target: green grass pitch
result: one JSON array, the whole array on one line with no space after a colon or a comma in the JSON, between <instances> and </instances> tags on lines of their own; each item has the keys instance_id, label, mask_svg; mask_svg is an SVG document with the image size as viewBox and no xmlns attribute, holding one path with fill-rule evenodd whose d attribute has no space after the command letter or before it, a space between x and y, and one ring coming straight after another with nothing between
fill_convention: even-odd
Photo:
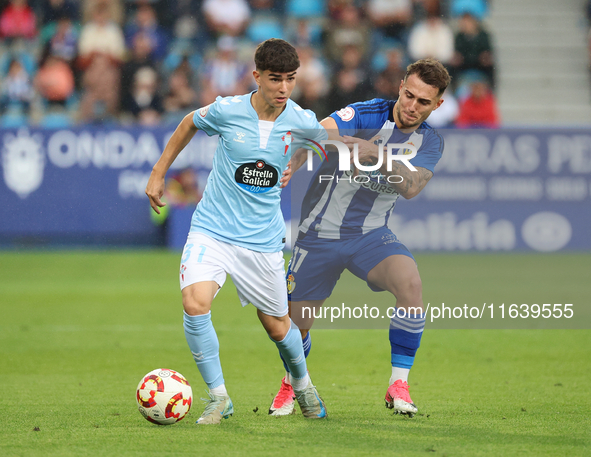
<instances>
[{"instance_id":1,"label":"green grass pitch","mask_svg":"<svg viewBox=\"0 0 591 457\"><path fill-rule=\"evenodd\" d=\"M390 373L387 330L314 330L309 370L328 406L329 418L324 421L305 421L300 414L282 418L269 417L266 412L283 374L277 351L256 319L253 306L241 309L233 286L228 282L214 302L213 318L220 341L225 380L235 406L235 415L218 426L199 427L194 424L201 412L204 387L184 340L178 278L179 254L161 251L25 252L0 251L0 456L250 455L313 456L416 455L533 455L591 456L591 330L429 330L428 325L410 379L412 398L421 410L414 419L395 416L384 407L383 399ZM589 308L591 257L587 254L543 255L418 255L426 302L471 303L513 300L524 302L574 303ZM183 421L172 426L153 426L139 415L135 401L135 387L144 374L160 366L178 370L191 381L194 397L193 409Z\"/></svg>"}]
</instances>

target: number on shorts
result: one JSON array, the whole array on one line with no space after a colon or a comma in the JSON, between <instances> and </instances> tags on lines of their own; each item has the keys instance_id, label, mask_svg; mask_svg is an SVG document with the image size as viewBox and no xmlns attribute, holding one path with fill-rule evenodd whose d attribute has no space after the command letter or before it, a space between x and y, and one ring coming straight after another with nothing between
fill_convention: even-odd
<instances>
[{"instance_id":1,"label":"number on shorts","mask_svg":"<svg viewBox=\"0 0 591 457\"><path fill-rule=\"evenodd\" d=\"M184 252L184 256L181 261L181 263L186 263L189 258L191 254L191 250L194 245L192 244L187 244L185 247Z\"/></svg>"},{"instance_id":2,"label":"number on shorts","mask_svg":"<svg viewBox=\"0 0 591 457\"><path fill-rule=\"evenodd\" d=\"M296 246L294 249L292 272L297 273L298 270L307 254L309 252Z\"/></svg>"},{"instance_id":3,"label":"number on shorts","mask_svg":"<svg viewBox=\"0 0 591 457\"><path fill-rule=\"evenodd\" d=\"M206 249L206 246L200 245L199 247L201 250L198 256L197 262L200 263L201 263L204 254Z\"/></svg>"}]
</instances>

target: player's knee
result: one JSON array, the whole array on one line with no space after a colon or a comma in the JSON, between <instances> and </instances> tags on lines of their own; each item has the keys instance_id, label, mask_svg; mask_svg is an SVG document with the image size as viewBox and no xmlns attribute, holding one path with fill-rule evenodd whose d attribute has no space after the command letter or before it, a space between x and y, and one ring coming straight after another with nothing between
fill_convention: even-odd
<instances>
[{"instance_id":1,"label":"player's knee","mask_svg":"<svg viewBox=\"0 0 591 457\"><path fill-rule=\"evenodd\" d=\"M422 302L422 283L420 277L417 275L404 282L404 286L400 289L397 298L403 301L408 304L418 304Z\"/></svg>"},{"instance_id":2,"label":"player's knee","mask_svg":"<svg viewBox=\"0 0 591 457\"><path fill-rule=\"evenodd\" d=\"M266 323L265 328L270 338L275 341L282 341L287 335L290 329L290 323L288 319L287 321L276 319Z\"/></svg>"},{"instance_id":3,"label":"player's knee","mask_svg":"<svg viewBox=\"0 0 591 457\"><path fill-rule=\"evenodd\" d=\"M206 314L210 311L211 307L211 303L207 300L194 294L183 295L183 300L182 300L184 311L189 315L193 316Z\"/></svg>"}]
</instances>

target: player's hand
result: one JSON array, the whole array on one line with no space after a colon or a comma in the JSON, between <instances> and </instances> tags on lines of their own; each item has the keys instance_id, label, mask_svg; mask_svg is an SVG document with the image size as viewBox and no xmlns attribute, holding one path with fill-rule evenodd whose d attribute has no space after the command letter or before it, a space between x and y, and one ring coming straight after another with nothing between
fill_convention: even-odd
<instances>
[{"instance_id":1,"label":"player's hand","mask_svg":"<svg viewBox=\"0 0 591 457\"><path fill-rule=\"evenodd\" d=\"M288 184L293 174L292 165L291 167L292 163L290 159L287 165L287 168L283 171L282 176L280 179L280 188L285 188Z\"/></svg>"},{"instance_id":2,"label":"player's hand","mask_svg":"<svg viewBox=\"0 0 591 457\"><path fill-rule=\"evenodd\" d=\"M374 139L366 140L349 136L343 136L344 142L347 145L351 151L351 163L354 163L354 159L353 148L356 143L358 146L358 162L361 164L375 165L378 161L378 155L381 150L374 142Z\"/></svg>"},{"instance_id":3,"label":"player's hand","mask_svg":"<svg viewBox=\"0 0 591 457\"><path fill-rule=\"evenodd\" d=\"M166 206L166 203L162 202L161 199L164 193L165 185L165 181L164 177L158 176L152 172L149 179L145 192L148 197L150 201L150 205L154 211L158 214L160 214L160 208Z\"/></svg>"},{"instance_id":4,"label":"player's hand","mask_svg":"<svg viewBox=\"0 0 591 457\"><path fill-rule=\"evenodd\" d=\"M351 152L350 162L353 166L353 175L354 177L358 175L359 171L355 165L353 148L356 143L358 146L358 163L368 166L375 165L378 161L378 154L381 149L374 143L375 137L369 140L365 140L349 136L343 136L343 140Z\"/></svg>"}]
</instances>

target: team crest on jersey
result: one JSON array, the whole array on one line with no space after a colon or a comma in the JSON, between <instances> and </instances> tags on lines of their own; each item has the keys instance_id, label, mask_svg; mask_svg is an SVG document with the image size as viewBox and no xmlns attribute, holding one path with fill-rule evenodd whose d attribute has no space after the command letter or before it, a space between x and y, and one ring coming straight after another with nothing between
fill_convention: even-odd
<instances>
[{"instance_id":1,"label":"team crest on jersey","mask_svg":"<svg viewBox=\"0 0 591 457\"><path fill-rule=\"evenodd\" d=\"M287 290L288 294L291 294L294 290L296 286L295 278L294 278L293 274L289 274L287 278Z\"/></svg>"},{"instance_id":2,"label":"team crest on jersey","mask_svg":"<svg viewBox=\"0 0 591 457\"><path fill-rule=\"evenodd\" d=\"M288 131L281 139L284 141L285 145L284 156L286 155L292 140L292 135L290 131Z\"/></svg>"},{"instance_id":3,"label":"team crest on jersey","mask_svg":"<svg viewBox=\"0 0 591 457\"><path fill-rule=\"evenodd\" d=\"M245 163L238 168L235 173L235 179L238 185L249 192L258 193L262 193L267 192L277 184L279 173L274 167L267 164L262 160L258 160L253 163Z\"/></svg>"},{"instance_id":4,"label":"team crest on jersey","mask_svg":"<svg viewBox=\"0 0 591 457\"><path fill-rule=\"evenodd\" d=\"M410 149L403 149L402 154L404 155L408 155L412 154L413 151ZM414 147L416 145L413 142L409 141L405 144L408 144Z\"/></svg>"},{"instance_id":5,"label":"team crest on jersey","mask_svg":"<svg viewBox=\"0 0 591 457\"><path fill-rule=\"evenodd\" d=\"M347 122L353 119L355 115L355 113L354 109L350 107L347 107L340 110L336 111L336 114L345 122Z\"/></svg>"},{"instance_id":6,"label":"team crest on jersey","mask_svg":"<svg viewBox=\"0 0 591 457\"><path fill-rule=\"evenodd\" d=\"M198 111L200 117L205 118L208 112L211 105L207 105L207 106L200 108Z\"/></svg>"}]
</instances>

